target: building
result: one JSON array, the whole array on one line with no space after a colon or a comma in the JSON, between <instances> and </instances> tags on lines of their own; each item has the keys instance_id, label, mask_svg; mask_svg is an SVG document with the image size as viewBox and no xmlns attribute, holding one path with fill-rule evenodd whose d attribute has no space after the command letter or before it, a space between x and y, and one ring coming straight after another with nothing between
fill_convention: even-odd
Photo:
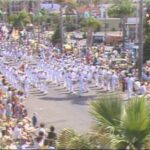
<instances>
[{"instance_id":1,"label":"building","mask_svg":"<svg viewBox=\"0 0 150 150\"><path fill-rule=\"evenodd\" d=\"M40 4L40 8L43 9L47 10L51 12L59 12L60 8L60 5L55 3L45 2Z\"/></svg>"},{"instance_id":2,"label":"building","mask_svg":"<svg viewBox=\"0 0 150 150\"><path fill-rule=\"evenodd\" d=\"M98 5L90 4L91 5L86 5L82 6L77 9L78 13L82 16L86 16L86 14L90 14L89 15L94 17L97 18L108 18L108 10L110 6L110 4L102 4Z\"/></svg>"},{"instance_id":3,"label":"building","mask_svg":"<svg viewBox=\"0 0 150 150\"><path fill-rule=\"evenodd\" d=\"M126 31L128 39L132 39L133 40L137 38L136 35L137 37L136 33L138 32L138 28L139 20L138 18L128 18L127 20L126 27Z\"/></svg>"},{"instance_id":4,"label":"building","mask_svg":"<svg viewBox=\"0 0 150 150\"><path fill-rule=\"evenodd\" d=\"M112 31L121 31L122 30L121 26L121 22L120 18L99 18L100 22L102 23L101 27L101 31L109 32Z\"/></svg>"},{"instance_id":5,"label":"building","mask_svg":"<svg viewBox=\"0 0 150 150\"><path fill-rule=\"evenodd\" d=\"M20 11L24 10L30 12L34 12L38 11L39 6L40 4L40 0L13 0L9 2L9 12L12 13L18 13Z\"/></svg>"}]
</instances>

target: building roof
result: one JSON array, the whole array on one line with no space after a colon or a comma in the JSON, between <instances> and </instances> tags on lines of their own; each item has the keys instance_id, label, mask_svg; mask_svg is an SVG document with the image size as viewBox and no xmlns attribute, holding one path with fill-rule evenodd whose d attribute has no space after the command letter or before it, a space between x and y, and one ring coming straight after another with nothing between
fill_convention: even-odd
<instances>
[{"instance_id":1,"label":"building roof","mask_svg":"<svg viewBox=\"0 0 150 150\"><path fill-rule=\"evenodd\" d=\"M77 10L78 12L83 14L83 13L91 11L93 7L92 5L90 6L84 5L86 6L79 7Z\"/></svg>"},{"instance_id":2,"label":"building roof","mask_svg":"<svg viewBox=\"0 0 150 150\"><path fill-rule=\"evenodd\" d=\"M59 11L60 7L60 5L55 3L43 3L40 5L42 10L43 9L44 9L52 11Z\"/></svg>"},{"instance_id":3,"label":"building roof","mask_svg":"<svg viewBox=\"0 0 150 150\"><path fill-rule=\"evenodd\" d=\"M85 14L83 13L90 12L92 15L97 16L101 13L100 12L99 7L92 5L86 5L81 7L80 7L76 10L81 14Z\"/></svg>"}]
</instances>

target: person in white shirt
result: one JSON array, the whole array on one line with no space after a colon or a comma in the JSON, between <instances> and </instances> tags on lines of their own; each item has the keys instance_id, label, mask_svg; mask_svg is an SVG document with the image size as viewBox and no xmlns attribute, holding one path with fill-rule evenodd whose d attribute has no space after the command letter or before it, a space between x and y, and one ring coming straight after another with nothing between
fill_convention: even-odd
<instances>
[{"instance_id":1,"label":"person in white shirt","mask_svg":"<svg viewBox=\"0 0 150 150\"><path fill-rule=\"evenodd\" d=\"M114 91L116 90L117 85L119 85L119 78L117 74L113 71L111 78L111 90Z\"/></svg>"},{"instance_id":2,"label":"person in white shirt","mask_svg":"<svg viewBox=\"0 0 150 150\"><path fill-rule=\"evenodd\" d=\"M131 76L133 75L128 75L128 77L126 79L127 87L127 91L128 99L130 99L131 98L133 93L133 89L134 81L135 81L134 77Z\"/></svg>"},{"instance_id":3,"label":"person in white shirt","mask_svg":"<svg viewBox=\"0 0 150 150\"><path fill-rule=\"evenodd\" d=\"M147 94L148 91L147 90L146 84L145 83L141 83L141 85L139 89L139 93L140 95L144 95Z\"/></svg>"},{"instance_id":4,"label":"person in white shirt","mask_svg":"<svg viewBox=\"0 0 150 150\"><path fill-rule=\"evenodd\" d=\"M47 131L46 133L45 125L42 123L41 123L39 128L38 128L36 133L38 136L40 132L43 132L45 137L47 136Z\"/></svg>"},{"instance_id":5,"label":"person in white shirt","mask_svg":"<svg viewBox=\"0 0 150 150\"><path fill-rule=\"evenodd\" d=\"M13 137L16 139L20 139L22 135L22 129L20 124L18 124L14 129L13 133Z\"/></svg>"},{"instance_id":6,"label":"person in white shirt","mask_svg":"<svg viewBox=\"0 0 150 150\"><path fill-rule=\"evenodd\" d=\"M140 90L141 84L139 80L137 80L134 82L134 86L135 94L140 94Z\"/></svg>"},{"instance_id":7,"label":"person in white shirt","mask_svg":"<svg viewBox=\"0 0 150 150\"><path fill-rule=\"evenodd\" d=\"M111 78L112 74L111 70L108 69L106 75L105 74L106 86L106 90L109 91L111 90Z\"/></svg>"}]
</instances>

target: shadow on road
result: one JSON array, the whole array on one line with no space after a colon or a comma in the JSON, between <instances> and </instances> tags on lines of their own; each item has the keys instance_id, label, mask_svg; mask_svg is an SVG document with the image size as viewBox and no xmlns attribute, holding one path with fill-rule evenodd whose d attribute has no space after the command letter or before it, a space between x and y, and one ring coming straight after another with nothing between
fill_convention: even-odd
<instances>
[{"instance_id":1,"label":"shadow on road","mask_svg":"<svg viewBox=\"0 0 150 150\"><path fill-rule=\"evenodd\" d=\"M90 95L86 96L81 96L79 97L78 95L76 99L72 99L72 104L84 105L88 105L88 103L87 102L91 100L93 100L97 97L94 95Z\"/></svg>"},{"instance_id":2,"label":"shadow on road","mask_svg":"<svg viewBox=\"0 0 150 150\"><path fill-rule=\"evenodd\" d=\"M71 95L68 94L67 96L63 97L51 97L47 96L39 98L42 100L49 101L72 101L72 104L84 105L88 105L87 102L87 101L95 99L97 97L95 95L91 95L83 96L73 95L69 94Z\"/></svg>"}]
</instances>

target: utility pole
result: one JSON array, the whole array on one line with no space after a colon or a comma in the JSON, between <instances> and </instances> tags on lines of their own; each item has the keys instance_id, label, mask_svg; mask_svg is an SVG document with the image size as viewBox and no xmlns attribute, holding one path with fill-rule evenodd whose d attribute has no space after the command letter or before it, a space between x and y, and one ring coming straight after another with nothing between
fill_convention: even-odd
<instances>
[{"instance_id":1,"label":"utility pole","mask_svg":"<svg viewBox=\"0 0 150 150\"><path fill-rule=\"evenodd\" d=\"M143 40L144 42L143 33L143 18L144 20L143 16L144 12L143 11L143 0L140 0L139 3L139 46L138 61L138 72L139 80L142 81L142 74L143 60Z\"/></svg>"}]
</instances>

